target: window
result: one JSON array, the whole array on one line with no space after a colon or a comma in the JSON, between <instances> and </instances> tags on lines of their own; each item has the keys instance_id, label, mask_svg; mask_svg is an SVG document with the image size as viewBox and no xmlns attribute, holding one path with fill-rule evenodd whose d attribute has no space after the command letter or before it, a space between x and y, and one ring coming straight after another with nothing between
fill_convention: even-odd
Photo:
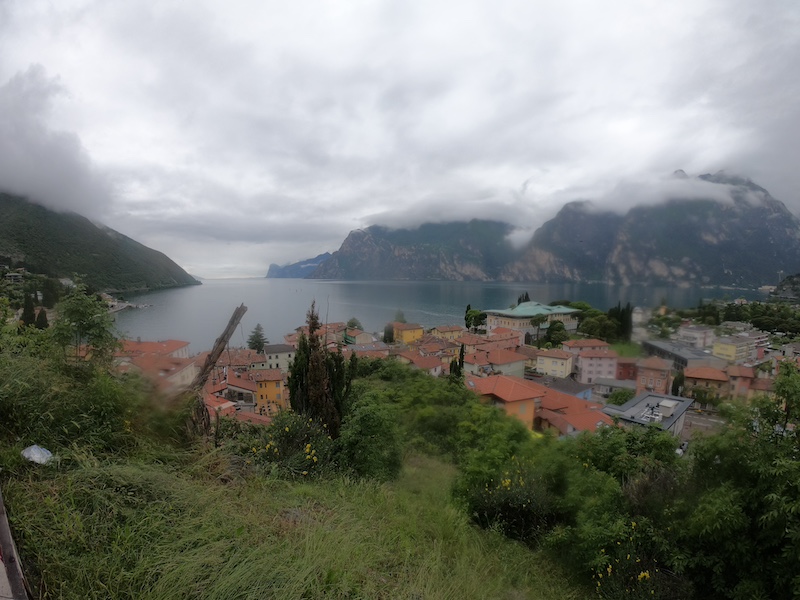
<instances>
[{"instance_id":1,"label":"window","mask_svg":"<svg viewBox=\"0 0 800 600\"><path fill-rule=\"evenodd\" d=\"M275 382L275 387L278 388L280 387L280 382Z\"/></svg>"},{"instance_id":2,"label":"window","mask_svg":"<svg viewBox=\"0 0 800 600\"><path fill-rule=\"evenodd\" d=\"M643 377L640 379L640 383L643 385L647 384L646 383L646 379L647 378Z\"/></svg>"},{"instance_id":3,"label":"window","mask_svg":"<svg viewBox=\"0 0 800 600\"><path fill-rule=\"evenodd\" d=\"M648 382L649 386L653 387L653 378L649 378Z\"/></svg>"},{"instance_id":4,"label":"window","mask_svg":"<svg viewBox=\"0 0 800 600\"><path fill-rule=\"evenodd\" d=\"M277 396L277 400L281 400L281 393L278 393Z\"/></svg>"},{"instance_id":5,"label":"window","mask_svg":"<svg viewBox=\"0 0 800 600\"><path fill-rule=\"evenodd\" d=\"M661 379L656 379L656 386L659 387L661 386Z\"/></svg>"}]
</instances>

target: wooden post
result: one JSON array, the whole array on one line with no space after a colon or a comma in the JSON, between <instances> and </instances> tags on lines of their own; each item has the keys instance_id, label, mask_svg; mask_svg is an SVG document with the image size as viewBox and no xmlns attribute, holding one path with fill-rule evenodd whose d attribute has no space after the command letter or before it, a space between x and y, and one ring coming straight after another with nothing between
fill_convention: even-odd
<instances>
[{"instance_id":1,"label":"wooden post","mask_svg":"<svg viewBox=\"0 0 800 600\"><path fill-rule=\"evenodd\" d=\"M211 419L204 402L202 389L239 323L247 310L246 305L242 304L234 310L234 311L224 331L216 341L202 368L190 386L190 391L195 397L194 404L191 414L192 429L198 434L207 435L211 432Z\"/></svg>"}]
</instances>

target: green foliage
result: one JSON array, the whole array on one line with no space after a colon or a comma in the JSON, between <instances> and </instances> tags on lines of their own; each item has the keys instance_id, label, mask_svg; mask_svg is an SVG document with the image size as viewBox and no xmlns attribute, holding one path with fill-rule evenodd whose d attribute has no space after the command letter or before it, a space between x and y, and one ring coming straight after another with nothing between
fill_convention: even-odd
<instances>
[{"instance_id":1,"label":"green foliage","mask_svg":"<svg viewBox=\"0 0 800 600\"><path fill-rule=\"evenodd\" d=\"M363 327L360 321L355 317L351 317L347 322L347 324L346 324L348 328L353 329L363 330Z\"/></svg>"},{"instance_id":2,"label":"green foliage","mask_svg":"<svg viewBox=\"0 0 800 600\"><path fill-rule=\"evenodd\" d=\"M15 196L0 193L0 251L7 255L25 255L25 265L31 272L44 274L52 277L70 277L75 273L82 273L85 281L98 289L151 289L198 283L168 257L112 230L98 227L86 218L73 213L58 213ZM55 284L51 282L42 289L45 306L52 307L58 299Z\"/></svg>"},{"instance_id":3,"label":"green foliage","mask_svg":"<svg viewBox=\"0 0 800 600\"><path fill-rule=\"evenodd\" d=\"M391 323L387 323L384 328L383 341L388 344L394 343L395 339L394 332L394 328Z\"/></svg>"},{"instance_id":4,"label":"green foliage","mask_svg":"<svg viewBox=\"0 0 800 600\"><path fill-rule=\"evenodd\" d=\"M466 314L465 318L465 322L468 328L473 330L480 328L485 325L487 317L486 313L476 309L470 309Z\"/></svg>"},{"instance_id":5,"label":"green foliage","mask_svg":"<svg viewBox=\"0 0 800 600\"><path fill-rule=\"evenodd\" d=\"M338 437L343 413L346 409L352 379L357 369L355 359L351 360L352 369L348 369L340 350L331 354L322 344L317 333L321 326L313 302L307 315L308 337L304 334L300 337L294 359L290 367L288 382L291 406L293 410L323 424L334 440Z\"/></svg>"},{"instance_id":6,"label":"green foliage","mask_svg":"<svg viewBox=\"0 0 800 600\"><path fill-rule=\"evenodd\" d=\"M563 342L569 340L569 335L563 323L559 320L555 320L550 322L544 338L545 342L550 343L552 347L560 347Z\"/></svg>"},{"instance_id":7,"label":"green foliage","mask_svg":"<svg viewBox=\"0 0 800 600\"><path fill-rule=\"evenodd\" d=\"M611 393L607 399L607 403L620 406L624 404L630 400L635 396L635 391L628 389L620 389Z\"/></svg>"},{"instance_id":8,"label":"green foliage","mask_svg":"<svg viewBox=\"0 0 800 600\"><path fill-rule=\"evenodd\" d=\"M46 309L42 308L38 311L35 322L35 327L41 330L49 328L49 323L47 317Z\"/></svg>"},{"instance_id":9,"label":"green foliage","mask_svg":"<svg viewBox=\"0 0 800 600\"><path fill-rule=\"evenodd\" d=\"M264 353L264 347L269 343L264 333L264 329L259 322L255 327L248 338L247 343L247 348L254 350L260 354Z\"/></svg>"},{"instance_id":10,"label":"green foliage","mask_svg":"<svg viewBox=\"0 0 800 600\"><path fill-rule=\"evenodd\" d=\"M407 323L404 313L401 309L398 309L395 314L394 321L394 322L401 323Z\"/></svg>"},{"instance_id":11,"label":"green foliage","mask_svg":"<svg viewBox=\"0 0 800 600\"><path fill-rule=\"evenodd\" d=\"M23 327L35 324L36 318L34 306L33 299L31 295L26 293L24 297L23 311L20 320Z\"/></svg>"},{"instance_id":12,"label":"green foliage","mask_svg":"<svg viewBox=\"0 0 800 600\"><path fill-rule=\"evenodd\" d=\"M62 299L57 308L58 317L53 328L53 340L61 349L63 357L70 363L77 366L95 365L106 366L110 365L115 350L120 346L114 334L113 321L106 305L99 297L89 294L85 284L77 282L67 296Z\"/></svg>"},{"instance_id":13,"label":"green foliage","mask_svg":"<svg viewBox=\"0 0 800 600\"><path fill-rule=\"evenodd\" d=\"M359 477L371 478L380 481L387 481L396 478L402 465L403 448L396 418L389 406L368 397L356 402L343 422L341 434L337 441L336 448L337 459L341 467Z\"/></svg>"}]
</instances>

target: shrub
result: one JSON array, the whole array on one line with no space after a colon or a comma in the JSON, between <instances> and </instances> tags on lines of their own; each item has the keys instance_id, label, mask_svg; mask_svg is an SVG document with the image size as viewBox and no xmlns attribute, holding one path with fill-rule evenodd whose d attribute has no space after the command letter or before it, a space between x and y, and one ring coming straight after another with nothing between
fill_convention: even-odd
<instances>
[{"instance_id":1,"label":"shrub","mask_svg":"<svg viewBox=\"0 0 800 600\"><path fill-rule=\"evenodd\" d=\"M389 407L381 404L372 399L362 399L355 404L343 424L340 436L335 443L339 467L361 477L372 478L383 481L395 478L399 473L402 463L402 445L396 420Z\"/></svg>"}]
</instances>

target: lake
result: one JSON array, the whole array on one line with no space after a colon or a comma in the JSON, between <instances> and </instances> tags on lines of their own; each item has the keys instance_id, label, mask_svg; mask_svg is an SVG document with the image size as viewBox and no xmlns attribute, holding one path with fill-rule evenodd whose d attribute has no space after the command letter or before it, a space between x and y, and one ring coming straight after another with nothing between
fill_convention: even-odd
<instances>
[{"instance_id":1,"label":"lake","mask_svg":"<svg viewBox=\"0 0 800 600\"><path fill-rule=\"evenodd\" d=\"M385 324L393 319L398 308L403 311L407 321L428 327L447 324L462 324L466 305L482 309L505 308L513 304L522 292L527 291L531 299L545 303L560 299L583 300L600 309L606 310L619 302L646 307L658 306L664 299L669 306L680 308L696 306L701 298L732 298L764 299L766 295L756 290L735 290L716 288L686 288L643 286L618 286L599 283L559 284L457 282L368 282L252 278L240 279L204 280L203 285L177 288L126 296L129 301L152 306L116 313L117 329L128 338L148 340L178 339L188 341L192 353L209 350L226 325L234 309L242 302L249 308L231 341L231 346L246 346L246 339L257 323L261 323L271 343L282 343L284 334L305 323L305 315L314 300L323 322L346 321L355 315L367 331L382 332Z\"/></svg>"}]
</instances>

